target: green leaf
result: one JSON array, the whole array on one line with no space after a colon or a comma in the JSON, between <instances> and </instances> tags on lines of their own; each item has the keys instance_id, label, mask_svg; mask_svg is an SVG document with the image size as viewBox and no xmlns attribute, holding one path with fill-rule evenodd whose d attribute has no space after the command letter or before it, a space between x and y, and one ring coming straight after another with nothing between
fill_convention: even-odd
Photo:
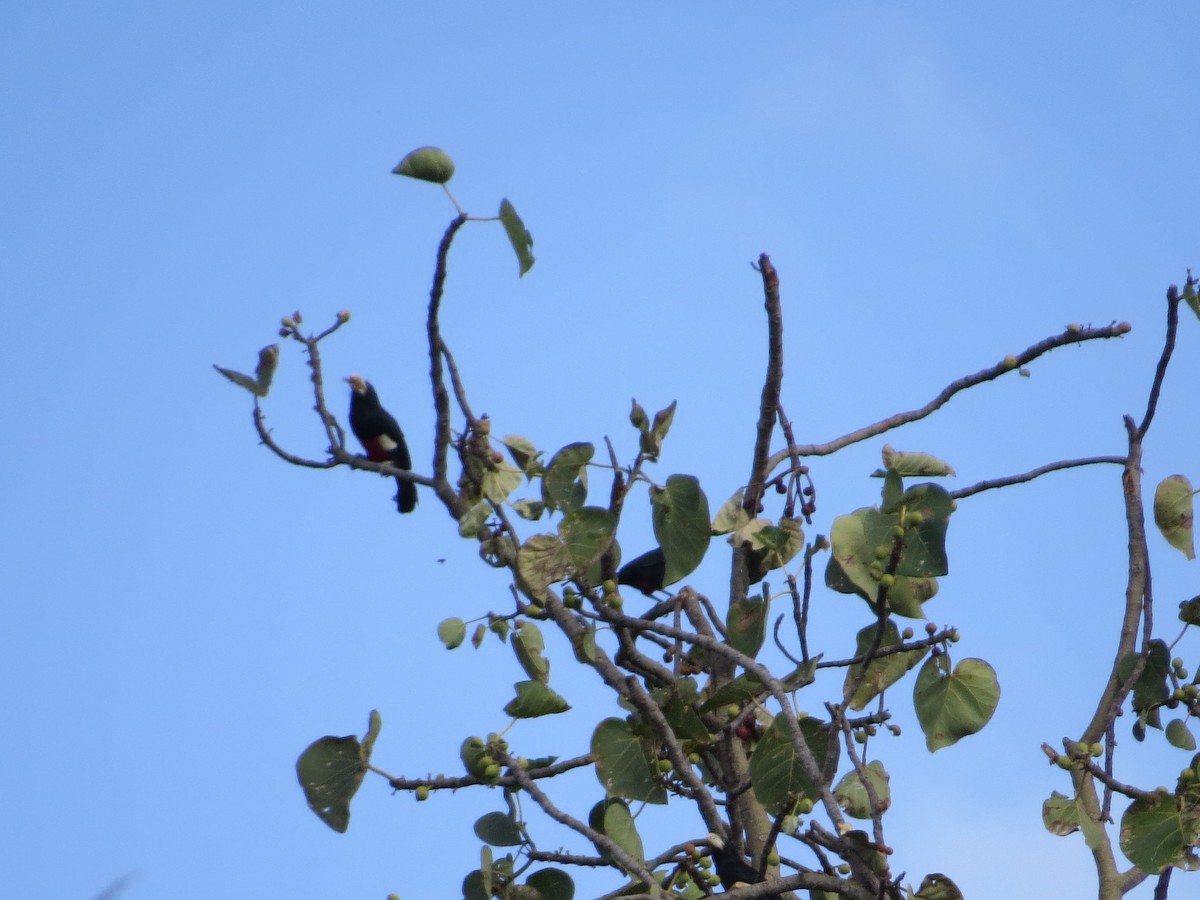
<instances>
[{"instance_id":1,"label":"green leaf","mask_svg":"<svg viewBox=\"0 0 1200 900\"><path fill-rule=\"evenodd\" d=\"M851 769L833 789L833 794L838 803L848 816L859 819L871 819L872 809L868 793L857 771ZM879 812L884 812L891 804L889 775L880 761L871 761L864 766L867 777L880 805Z\"/></svg>"},{"instance_id":2,"label":"green leaf","mask_svg":"<svg viewBox=\"0 0 1200 900\"><path fill-rule=\"evenodd\" d=\"M565 512L581 507L586 500L587 486L586 467L594 455L594 447L591 443L579 442L567 445L554 454L543 475L542 484L543 501L550 510L561 509Z\"/></svg>"},{"instance_id":3,"label":"green leaf","mask_svg":"<svg viewBox=\"0 0 1200 900\"><path fill-rule=\"evenodd\" d=\"M653 422L644 428L640 428L641 433L639 447L640 451L650 460L654 461L658 459L663 443L671 425L676 408L674 400L669 406L657 412L654 417ZM631 419L640 411L642 422L645 418L645 412L639 407L631 415Z\"/></svg>"},{"instance_id":4,"label":"green leaf","mask_svg":"<svg viewBox=\"0 0 1200 900\"><path fill-rule=\"evenodd\" d=\"M256 377L252 378L240 372L214 365L214 369L236 384L259 397L267 396L277 365L279 354L279 344L272 344L260 350L258 364L256 370Z\"/></svg>"},{"instance_id":5,"label":"green leaf","mask_svg":"<svg viewBox=\"0 0 1200 900\"><path fill-rule=\"evenodd\" d=\"M1194 492L1188 478L1177 474L1169 477L1160 482L1155 492L1154 507L1154 514L1156 525L1169 543L1185 555L1189 560L1195 558L1193 529L1194 519Z\"/></svg>"},{"instance_id":6,"label":"green leaf","mask_svg":"<svg viewBox=\"0 0 1200 900\"><path fill-rule=\"evenodd\" d=\"M616 527L616 519L608 510L598 507L584 507L570 511L564 518L559 527L559 535L567 550L576 573L586 572L612 545Z\"/></svg>"},{"instance_id":7,"label":"green leaf","mask_svg":"<svg viewBox=\"0 0 1200 900\"><path fill-rule=\"evenodd\" d=\"M519 663L531 679L548 682L550 665L548 660L542 655L544 640L540 630L536 624L526 619L513 634L512 647Z\"/></svg>"},{"instance_id":8,"label":"green leaf","mask_svg":"<svg viewBox=\"0 0 1200 900\"><path fill-rule=\"evenodd\" d=\"M634 734L623 719L609 718L600 722L592 736L591 751L595 757L597 777L609 795L623 797L632 800L659 804L667 802L665 791L659 783L651 752L641 738Z\"/></svg>"},{"instance_id":9,"label":"green leaf","mask_svg":"<svg viewBox=\"0 0 1200 900\"><path fill-rule=\"evenodd\" d=\"M529 876L526 881L527 885L536 889L542 900L573 900L575 892L573 880L565 871L555 868L546 868L538 871Z\"/></svg>"},{"instance_id":10,"label":"green leaf","mask_svg":"<svg viewBox=\"0 0 1200 900\"><path fill-rule=\"evenodd\" d=\"M506 641L510 628L509 621L503 618L496 617L491 619L488 625L488 629L499 636L502 642Z\"/></svg>"},{"instance_id":11,"label":"green leaf","mask_svg":"<svg viewBox=\"0 0 1200 900\"><path fill-rule=\"evenodd\" d=\"M356 736L337 737L326 736L310 744L297 760L297 775L310 809L326 824L336 831L343 833L348 829L350 802L362 782L366 772L372 747L382 725L378 712L372 710L367 734L361 743Z\"/></svg>"},{"instance_id":12,"label":"green leaf","mask_svg":"<svg viewBox=\"0 0 1200 900\"><path fill-rule=\"evenodd\" d=\"M507 199L502 199L498 214L519 262L519 275L523 276L533 265L535 261L532 252L533 238L513 206Z\"/></svg>"},{"instance_id":13,"label":"green leaf","mask_svg":"<svg viewBox=\"0 0 1200 900\"><path fill-rule=\"evenodd\" d=\"M1168 682L1170 667L1170 651L1166 643L1160 639L1152 639L1148 646L1142 671L1134 685L1132 707L1138 713L1153 710L1170 699L1171 691ZM1140 654L1127 654L1118 664L1118 675L1123 683L1127 680L1138 660ZM1157 727L1157 720L1147 720L1153 727Z\"/></svg>"},{"instance_id":14,"label":"green leaf","mask_svg":"<svg viewBox=\"0 0 1200 900\"><path fill-rule=\"evenodd\" d=\"M513 508L521 518L531 521L538 521L546 511L546 506L544 502L539 500L522 499L511 504Z\"/></svg>"},{"instance_id":15,"label":"green leaf","mask_svg":"<svg viewBox=\"0 0 1200 900\"><path fill-rule=\"evenodd\" d=\"M901 476L893 471L884 472L884 484L881 494L881 507L884 512L894 512L903 499L903 482Z\"/></svg>"},{"instance_id":16,"label":"green leaf","mask_svg":"<svg viewBox=\"0 0 1200 900\"><path fill-rule=\"evenodd\" d=\"M648 431L650 423L647 415L643 407L634 399L632 399L632 406L629 418L632 425L640 432L644 432Z\"/></svg>"},{"instance_id":17,"label":"green leaf","mask_svg":"<svg viewBox=\"0 0 1200 900\"><path fill-rule=\"evenodd\" d=\"M752 658L756 657L765 640L769 604L764 600L756 598L736 601L731 603L727 616L728 641L733 648Z\"/></svg>"},{"instance_id":18,"label":"green leaf","mask_svg":"<svg viewBox=\"0 0 1200 900\"><path fill-rule=\"evenodd\" d=\"M466 624L461 618L451 617L441 621L437 628L438 635L448 649L454 649L461 645L466 635Z\"/></svg>"},{"instance_id":19,"label":"green leaf","mask_svg":"<svg viewBox=\"0 0 1200 900\"><path fill-rule=\"evenodd\" d=\"M460 758L467 772L475 777L484 777L484 771L491 760L488 755L486 745L480 737L472 736L465 739L460 746Z\"/></svg>"},{"instance_id":20,"label":"green leaf","mask_svg":"<svg viewBox=\"0 0 1200 900\"><path fill-rule=\"evenodd\" d=\"M948 656L944 654L928 659L919 672L914 690L914 706L930 752L952 745L965 736L976 733L986 725L994 713L1000 697L1000 687L991 666L981 659L964 659L950 673Z\"/></svg>"},{"instance_id":21,"label":"green leaf","mask_svg":"<svg viewBox=\"0 0 1200 900\"><path fill-rule=\"evenodd\" d=\"M666 565L663 584L673 584L683 579L698 567L707 550L710 538L710 516L707 500L695 477L679 474L668 477L665 488L651 490L654 534L664 553Z\"/></svg>"},{"instance_id":22,"label":"green leaf","mask_svg":"<svg viewBox=\"0 0 1200 900\"><path fill-rule=\"evenodd\" d=\"M469 539L476 539L481 529L491 513L491 507L483 502L479 502L466 511L458 521L458 531L460 536Z\"/></svg>"},{"instance_id":23,"label":"green leaf","mask_svg":"<svg viewBox=\"0 0 1200 900\"><path fill-rule=\"evenodd\" d=\"M500 439L500 443L507 448L516 466L529 476L540 470L540 464L538 459L541 455L532 442L523 437L509 434Z\"/></svg>"},{"instance_id":24,"label":"green leaf","mask_svg":"<svg viewBox=\"0 0 1200 900\"><path fill-rule=\"evenodd\" d=\"M499 462L494 467L484 469L481 480L481 491L484 497L496 504L504 503L515 489L520 486L524 477L522 472L506 462Z\"/></svg>"},{"instance_id":25,"label":"green leaf","mask_svg":"<svg viewBox=\"0 0 1200 900\"><path fill-rule=\"evenodd\" d=\"M486 814L477 820L474 825L474 833L484 843L494 846L515 846L525 843L517 824L509 814L502 812L494 811Z\"/></svg>"},{"instance_id":26,"label":"green leaf","mask_svg":"<svg viewBox=\"0 0 1200 900\"><path fill-rule=\"evenodd\" d=\"M439 184L445 184L452 178L455 168L453 161L445 152L436 147L428 146L411 151L393 168L392 173Z\"/></svg>"},{"instance_id":27,"label":"green leaf","mask_svg":"<svg viewBox=\"0 0 1200 900\"><path fill-rule=\"evenodd\" d=\"M804 536L800 518L782 518L777 526L764 519L752 519L729 539L732 545L748 545L747 549L752 553L756 568L751 574L751 582L757 582L768 571L783 567L804 549Z\"/></svg>"},{"instance_id":28,"label":"green leaf","mask_svg":"<svg viewBox=\"0 0 1200 900\"><path fill-rule=\"evenodd\" d=\"M1188 806L1181 807L1176 797L1163 789L1150 796L1133 801L1122 816L1120 828L1120 847L1125 856L1140 869L1151 874L1159 873L1169 865L1180 865L1185 868L1193 867L1184 860L1190 848L1200 839L1196 811Z\"/></svg>"},{"instance_id":29,"label":"green leaf","mask_svg":"<svg viewBox=\"0 0 1200 900\"><path fill-rule=\"evenodd\" d=\"M909 488L903 496L901 504L907 514L921 513L921 525L906 531L905 544L896 575L919 577L947 575L949 570L945 544L947 529L954 502L949 493L941 486L931 483L922 483Z\"/></svg>"},{"instance_id":30,"label":"green leaf","mask_svg":"<svg viewBox=\"0 0 1200 900\"><path fill-rule=\"evenodd\" d=\"M696 690L694 679L683 677L678 682L679 690L677 694L665 688L654 689L651 693L651 697L660 707L667 722L678 739L704 742L708 740L708 730L693 706Z\"/></svg>"},{"instance_id":31,"label":"green leaf","mask_svg":"<svg viewBox=\"0 0 1200 900\"><path fill-rule=\"evenodd\" d=\"M1183 719L1173 719L1167 724L1165 732L1168 742L1174 747L1188 751L1194 751L1198 745Z\"/></svg>"},{"instance_id":32,"label":"green leaf","mask_svg":"<svg viewBox=\"0 0 1200 900\"><path fill-rule=\"evenodd\" d=\"M867 667L866 675L859 684L848 704L856 711L862 711L870 701L896 682L921 661L929 651L927 647L899 652L871 660ZM858 631L856 656L865 656L875 644L878 623L874 623ZM878 647L883 648L900 644L901 640L896 624L889 618L886 622ZM862 670L861 664L848 668L843 689L848 691Z\"/></svg>"},{"instance_id":33,"label":"green leaf","mask_svg":"<svg viewBox=\"0 0 1200 900\"><path fill-rule=\"evenodd\" d=\"M929 454L920 452L896 451L889 445L884 445L882 451L883 471L876 472L876 476L882 476L886 473L894 473L902 477L955 476L956 472L949 464Z\"/></svg>"},{"instance_id":34,"label":"green leaf","mask_svg":"<svg viewBox=\"0 0 1200 900\"><path fill-rule=\"evenodd\" d=\"M485 882L483 872L477 869L472 871L463 879L462 890L464 900L491 900L491 889Z\"/></svg>"},{"instance_id":35,"label":"green leaf","mask_svg":"<svg viewBox=\"0 0 1200 900\"><path fill-rule=\"evenodd\" d=\"M496 873L493 863L493 855L490 846L483 846L480 853L481 861L480 871L483 877L483 884L488 895L492 894L493 877Z\"/></svg>"},{"instance_id":36,"label":"green leaf","mask_svg":"<svg viewBox=\"0 0 1200 900\"><path fill-rule=\"evenodd\" d=\"M946 574L948 568L944 547L946 518L949 514L949 495L935 484L916 485L904 494L903 503L904 511L922 511L922 526L905 530L905 548L898 564L895 582L887 593L889 610L905 617L923 618L922 604L937 593L937 584L932 576ZM864 598L873 609L879 590L879 580L872 572L882 567L875 548L893 546L892 529L900 524L900 513L883 513L875 508L862 508L849 515L839 516L834 522L830 535L831 551L825 578L828 588L845 593L855 593Z\"/></svg>"},{"instance_id":37,"label":"green leaf","mask_svg":"<svg viewBox=\"0 0 1200 900\"><path fill-rule=\"evenodd\" d=\"M711 712L733 704L741 705L763 694L764 690L762 682L748 673L744 673L725 683L704 702L701 708L703 712Z\"/></svg>"},{"instance_id":38,"label":"green leaf","mask_svg":"<svg viewBox=\"0 0 1200 900\"><path fill-rule=\"evenodd\" d=\"M1200 625L1200 595L1189 600L1180 602L1179 620L1189 625Z\"/></svg>"},{"instance_id":39,"label":"green leaf","mask_svg":"<svg viewBox=\"0 0 1200 900\"><path fill-rule=\"evenodd\" d=\"M1196 315L1200 318L1200 299L1195 288L1195 284L1190 277L1185 284L1182 294L1183 298Z\"/></svg>"},{"instance_id":40,"label":"green leaf","mask_svg":"<svg viewBox=\"0 0 1200 900\"><path fill-rule=\"evenodd\" d=\"M756 745L750 760L750 775L755 796L770 813L776 814L791 806L797 798L807 798L815 802L819 800L819 789L803 770L791 740L791 735L783 715L777 715ZM812 717L806 717L799 720L800 729L810 750L822 771L822 780L828 784L836 771L840 746L826 724Z\"/></svg>"},{"instance_id":41,"label":"green leaf","mask_svg":"<svg viewBox=\"0 0 1200 900\"><path fill-rule=\"evenodd\" d=\"M566 712L570 707L566 700L549 688L541 681L532 680L515 683L517 696L504 707L505 714L514 718L533 718Z\"/></svg>"},{"instance_id":42,"label":"green leaf","mask_svg":"<svg viewBox=\"0 0 1200 900\"><path fill-rule=\"evenodd\" d=\"M744 490L739 488L737 492L724 503L719 510L711 525L711 534L716 535L727 534L743 528L751 521L751 517L742 507Z\"/></svg>"},{"instance_id":43,"label":"green leaf","mask_svg":"<svg viewBox=\"0 0 1200 900\"><path fill-rule=\"evenodd\" d=\"M627 854L638 861L644 861L644 846L628 807L623 800L610 797L596 804L589 813L589 826L610 838ZM602 857L610 859L610 855L603 847L597 847Z\"/></svg>"},{"instance_id":44,"label":"green leaf","mask_svg":"<svg viewBox=\"0 0 1200 900\"><path fill-rule=\"evenodd\" d=\"M1074 799L1065 796L1057 791L1053 791L1050 798L1044 801L1042 811L1043 823L1048 832L1057 836L1066 836L1080 829L1080 812Z\"/></svg>"},{"instance_id":45,"label":"green leaf","mask_svg":"<svg viewBox=\"0 0 1200 900\"><path fill-rule=\"evenodd\" d=\"M572 651L577 661L587 664L596 661L595 623L588 625L579 637L572 639Z\"/></svg>"},{"instance_id":46,"label":"green leaf","mask_svg":"<svg viewBox=\"0 0 1200 900\"><path fill-rule=\"evenodd\" d=\"M547 597L549 585L561 581L570 575L571 569L570 555L558 536L553 534L538 534L531 537L520 547L517 558L517 567L522 590L533 599L543 600Z\"/></svg>"},{"instance_id":47,"label":"green leaf","mask_svg":"<svg viewBox=\"0 0 1200 900\"><path fill-rule=\"evenodd\" d=\"M1043 803L1043 823L1050 833L1060 836L1065 836L1081 829L1087 846L1091 849L1095 849L1107 841L1107 836L1103 828L1086 814L1080 807L1077 800L1068 798L1056 791Z\"/></svg>"}]
</instances>

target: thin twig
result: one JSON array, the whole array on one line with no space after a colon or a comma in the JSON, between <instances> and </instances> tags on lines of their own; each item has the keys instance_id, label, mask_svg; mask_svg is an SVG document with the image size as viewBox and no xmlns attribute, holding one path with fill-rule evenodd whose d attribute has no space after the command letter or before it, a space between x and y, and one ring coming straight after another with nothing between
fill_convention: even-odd
<instances>
[{"instance_id":1,"label":"thin twig","mask_svg":"<svg viewBox=\"0 0 1200 900\"><path fill-rule=\"evenodd\" d=\"M503 752L496 752L497 761L510 768L519 787L527 792L530 796L549 817L591 840L593 844L607 852L622 869L653 890L657 889L657 882L652 872L640 861L634 858L610 837L559 809L516 761Z\"/></svg>"},{"instance_id":2,"label":"thin twig","mask_svg":"<svg viewBox=\"0 0 1200 900\"><path fill-rule=\"evenodd\" d=\"M1021 474L984 480L968 487L961 488L950 492L950 496L955 499L960 499L992 489L1028 482L1048 473L1076 467L1103 464L1125 465L1126 457L1109 455L1066 460L1046 464Z\"/></svg>"},{"instance_id":3,"label":"thin twig","mask_svg":"<svg viewBox=\"0 0 1200 900\"><path fill-rule=\"evenodd\" d=\"M1058 347L1093 340L1120 337L1132 330L1128 323L1116 323L1100 328L1068 328L1061 334L1049 337L1031 346L1015 357L1015 365L1006 360L973 374L959 378L945 387L936 397L920 408L896 414L825 443L794 446L773 454L768 462L768 469L772 470L790 456L820 456L829 455L847 446L882 434L906 424L925 418L937 410L959 392L999 377L1024 365Z\"/></svg>"},{"instance_id":4,"label":"thin twig","mask_svg":"<svg viewBox=\"0 0 1200 900\"><path fill-rule=\"evenodd\" d=\"M1168 306L1167 310L1166 333L1162 350L1148 396L1146 411L1142 421L1136 430L1139 439L1145 436L1155 413L1162 386L1175 345L1178 322L1178 312L1180 297L1177 286L1171 285L1167 293ZM1189 271L1188 281L1190 285L1194 283Z\"/></svg>"}]
</instances>

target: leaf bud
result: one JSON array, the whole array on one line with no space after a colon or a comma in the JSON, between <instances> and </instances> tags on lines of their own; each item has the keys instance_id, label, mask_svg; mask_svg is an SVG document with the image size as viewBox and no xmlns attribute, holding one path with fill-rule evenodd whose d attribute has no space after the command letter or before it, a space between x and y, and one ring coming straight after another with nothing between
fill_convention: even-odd
<instances>
[{"instance_id":1,"label":"leaf bud","mask_svg":"<svg viewBox=\"0 0 1200 900\"><path fill-rule=\"evenodd\" d=\"M345 324L350 321L351 315L350 310L342 309L337 314L337 321L341 324Z\"/></svg>"}]
</instances>

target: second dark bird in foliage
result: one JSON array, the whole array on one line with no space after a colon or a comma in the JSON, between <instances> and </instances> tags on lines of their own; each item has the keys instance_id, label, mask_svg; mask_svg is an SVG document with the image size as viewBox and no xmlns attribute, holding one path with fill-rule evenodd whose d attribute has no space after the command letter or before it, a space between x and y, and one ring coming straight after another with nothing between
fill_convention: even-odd
<instances>
[{"instance_id":1,"label":"second dark bird in foliage","mask_svg":"<svg viewBox=\"0 0 1200 900\"><path fill-rule=\"evenodd\" d=\"M411 460L404 436L395 418L382 407L375 388L360 376L354 375L346 379L352 388L349 415L350 428L363 447L369 459L376 462L387 463L404 470L411 470ZM416 506L417 496L415 483L397 478L398 490L396 498L399 513L410 513Z\"/></svg>"},{"instance_id":2,"label":"second dark bird in foliage","mask_svg":"<svg viewBox=\"0 0 1200 900\"><path fill-rule=\"evenodd\" d=\"M662 548L656 548L628 562L618 571L617 580L619 584L632 586L647 596L652 596L655 592L663 589L665 576L665 557Z\"/></svg>"},{"instance_id":3,"label":"second dark bird in foliage","mask_svg":"<svg viewBox=\"0 0 1200 900\"><path fill-rule=\"evenodd\" d=\"M715 834L708 834L708 841L718 877L727 892L739 883L748 885L761 883L766 879L738 853L731 848L726 846L723 840ZM764 900L781 900L782 894L766 894Z\"/></svg>"}]
</instances>

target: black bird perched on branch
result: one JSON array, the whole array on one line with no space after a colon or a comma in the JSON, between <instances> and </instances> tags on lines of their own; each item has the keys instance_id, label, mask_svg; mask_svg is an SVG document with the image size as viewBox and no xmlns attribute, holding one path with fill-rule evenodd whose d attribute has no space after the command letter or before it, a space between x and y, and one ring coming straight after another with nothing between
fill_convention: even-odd
<instances>
[{"instance_id":1,"label":"black bird perched on branch","mask_svg":"<svg viewBox=\"0 0 1200 900\"><path fill-rule=\"evenodd\" d=\"M618 584L630 585L647 596L653 596L654 592L663 589L665 577L665 557L662 548L657 548L643 554L622 566L617 575Z\"/></svg>"},{"instance_id":2,"label":"black bird perched on branch","mask_svg":"<svg viewBox=\"0 0 1200 900\"><path fill-rule=\"evenodd\" d=\"M389 463L397 468L411 470L411 459L403 433L395 419L382 407L375 388L360 376L352 375L346 379L352 388L349 416L351 430L362 445L369 459L376 462ZM397 478L398 490L396 498L399 513L409 513L416 507L417 495L415 483Z\"/></svg>"},{"instance_id":3,"label":"black bird perched on branch","mask_svg":"<svg viewBox=\"0 0 1200 900\"><path fill-rule=\"evenodd\" d=\"M726 846L724 841L716 834L710 833L708 839L717 874L723 887L727 891L740 883L748 885L761 883L767 880L736 851ZM765 895L765 900L782 900L782 894L775 893Z\"/></svg>"}]
</instances>

